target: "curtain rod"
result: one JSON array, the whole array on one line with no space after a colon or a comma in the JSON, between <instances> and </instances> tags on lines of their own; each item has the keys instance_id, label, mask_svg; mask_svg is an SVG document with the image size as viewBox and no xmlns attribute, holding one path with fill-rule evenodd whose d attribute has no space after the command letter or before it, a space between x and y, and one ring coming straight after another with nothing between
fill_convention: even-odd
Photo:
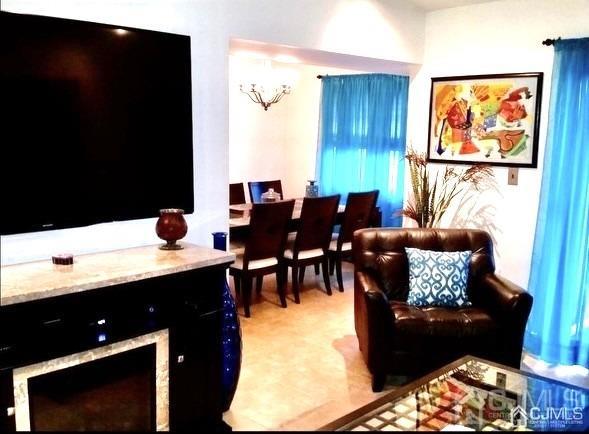
<instances>
[{"instance_id":1,"label":"curtain rod","mask_svg":"<svg viewBox=\"0 0 589 434\"><path fill-rule=\"evenodd\" d=\"M323 75L317 75L318 80L319 79L321 79L325 76Z\"/></svg>"},{"instance_id":2,"label":"curtain rod","mask_svg":"<svg viewBox=\"0 0 589 434\"><path fill-rule=\"evenodd\" d=\"M556 37L558 38L552 39L549 38L542 41L543 46L544 45L549 46L554 45L554 43L561 40L561 37Z\"/></svg>"}]
</instances>

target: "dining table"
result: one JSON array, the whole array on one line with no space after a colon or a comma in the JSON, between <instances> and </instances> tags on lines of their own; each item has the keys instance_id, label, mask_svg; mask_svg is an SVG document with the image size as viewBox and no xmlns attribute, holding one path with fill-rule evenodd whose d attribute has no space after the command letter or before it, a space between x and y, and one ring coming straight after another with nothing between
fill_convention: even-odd
<instances>
[{"instance_id":1,"label":"dining table","mask_svg":"<svg viewBox=\"0 0 589 434\"><path fill-rule=\"evenodd\" d=\"M249 229L250 217L250 212L252 208L252 203L244 203L242 204L229 205L230 214L229 225L230 237L233 239L242 238L247 235ZM299 222L303 203L303 198L295 198L295 202L289 230L296 230ZM345 208L345 204L339 204L336 219L336 224L341 222Z\"/></svg>"},{"instance_id":2,"label":"dining table","mask_svg":"<svg viewBox=\"0 0 589 434\"><path fill-rule=\"evenodd\" d=\"M229 221L229 234L231 239L235 240L245 238L249 230L250 217L249 215L252 208L252 203L245 203L241 204L229 205L230 216ZM295 203L289 229L291 231L296 231L299 223L303 201L303 198L295 198ZM380 226L381 218L380 208L376 207L371 218L370 226ZM342 222L345 209L345 204L339 204L336 216L336 225Z\"/></svg>"}]
</instances>

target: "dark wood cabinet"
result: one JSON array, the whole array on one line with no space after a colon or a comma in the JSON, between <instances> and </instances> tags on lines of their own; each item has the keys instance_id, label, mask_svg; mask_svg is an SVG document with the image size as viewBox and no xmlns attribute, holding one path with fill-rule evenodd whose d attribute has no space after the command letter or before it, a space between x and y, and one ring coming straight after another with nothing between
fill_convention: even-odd
<instances>
[{"instance_id":1,"label":"dark wood cabinet","mask_svg":"<svg viewBox=\"0 0 589 434\"><path fill-rule=\"evenodd\" d=\"M230 429L222 420L222 347L223 289L227 268L234 257L226 255L214 264L182 271L171 271L166 274L102 286L97 282L92 289L0 306L0 431L15 431L12 374L14 369L130 339L159 330L167 329L169 334L169 426L171 430L193 430L199 428L218 430Z\"/></svg>"}]
</instances>

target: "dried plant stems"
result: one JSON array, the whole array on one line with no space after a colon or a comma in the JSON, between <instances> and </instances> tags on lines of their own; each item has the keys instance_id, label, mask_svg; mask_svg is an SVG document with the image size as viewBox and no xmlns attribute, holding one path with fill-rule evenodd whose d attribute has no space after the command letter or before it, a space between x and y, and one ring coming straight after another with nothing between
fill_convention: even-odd
<instances>
[{"instance_id":1,"label":"dried plant stems","mask_svg":"<svg viewBox=\"0 0 589 434\"><path fill-rule=\"evenodd\" d=\"M447 165L442 176L437 173L432 181L425 155L416 152L410 147L405 157L408 161L413 195L412 199L401 212L401 214L416 221L419 227L438 227L443 216L457 196L464 192L466 188L472 186L478 191L483 191L494 184L494 176L491 167L483 164L476 164L464 170L458 170Z\"/></svg>"}]
</instances>

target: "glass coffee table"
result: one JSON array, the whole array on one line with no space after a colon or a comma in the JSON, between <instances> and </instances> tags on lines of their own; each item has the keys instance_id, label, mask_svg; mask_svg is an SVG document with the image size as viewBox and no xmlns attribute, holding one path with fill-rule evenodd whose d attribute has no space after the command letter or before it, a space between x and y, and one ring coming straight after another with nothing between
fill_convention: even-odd
<instances>
[{"instance_id":1,"label":"glass coffee table","mask_svg":"<svg viewBox=\"0 0 589 434\"><path fill-rule=\"evenodd\" d=\"M468 431L537 431L589 431L589 390L525 372L471 356L466 356L430 374L396 390L357 410L322 427L322 431Z\"/></svg>"}]
</instances>

